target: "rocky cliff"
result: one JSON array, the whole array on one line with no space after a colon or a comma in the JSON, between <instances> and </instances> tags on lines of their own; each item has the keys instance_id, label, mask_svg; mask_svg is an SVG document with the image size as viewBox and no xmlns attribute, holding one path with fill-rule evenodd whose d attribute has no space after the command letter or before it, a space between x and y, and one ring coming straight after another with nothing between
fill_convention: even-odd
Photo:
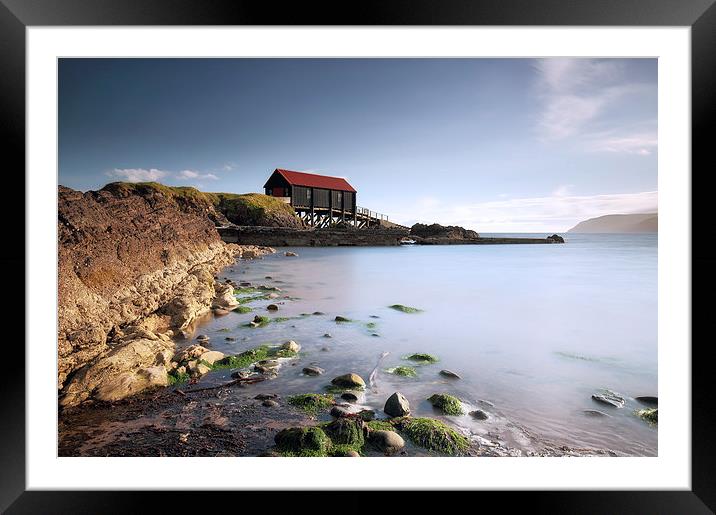
<instances>
[{"instance_id":1,"label":"rocky cliff","mask_svg":"<svg viewBox=\"0 0 716 515\"><path fill-rule=\"evenodd\" d=\"M223 243L215 228L215 222L223 223L223 216L208 199L192 192L153 186L113 183L100 190L83 193L60 186L58 196L58 381L62 405L71 406L90 398L115 400L167 381L166 367L174 353L173 335L188 328L198 318L208 313L212 308L226 310L236 307L232 287L215 281L214 276L219 269L233 262L237 254L247 249L254 256L268 250L256 248L249 249Z\"/></svg>"}]
</instances>

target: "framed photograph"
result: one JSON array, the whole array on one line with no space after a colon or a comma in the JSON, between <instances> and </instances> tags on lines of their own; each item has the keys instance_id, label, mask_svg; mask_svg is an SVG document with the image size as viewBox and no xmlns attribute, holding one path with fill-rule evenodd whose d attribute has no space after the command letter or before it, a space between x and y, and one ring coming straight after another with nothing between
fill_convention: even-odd
<instances>
[{"instance_id":1,"label":"framed photograph","mask_svg":"<svg viewBox=\"0 0 716 515\"><path fill-rule=\"evenodd\" d=\"M185 509L223 491L350 490L350 500L370 490L531 491L522 498L535 511L710 513L715 507L710 364L697 329L705 320L713 263L697 225L707 218L698 197L708 191L705 169L714 110L716 9L711 2L524 2L368 3L348 17L313 3L279 10L243 2L64 2L1 0L4 136L24 195L9 195L25 205L8 209L6 221L26 212L26 256L7 258L9 266L26 269L25 360L7 366L1 509L9 512L139 512L162 494L135 496L126 492L197 490L181 500ZM21 226L8 222L11 238ZM276 496L293 506L296 497Z\"/></svg>"}]
</instances>

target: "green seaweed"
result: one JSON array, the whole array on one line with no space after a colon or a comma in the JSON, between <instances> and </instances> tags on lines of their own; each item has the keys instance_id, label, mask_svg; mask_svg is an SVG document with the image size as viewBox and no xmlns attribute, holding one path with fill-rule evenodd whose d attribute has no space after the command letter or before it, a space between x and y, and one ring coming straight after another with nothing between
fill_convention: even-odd
<instances>
[{"instance_id":1,"label":"green seaweed","mask_svg":"<svg viewBox=\"0 0 716 515\"><path fill-rule=\"evenodd\" d=\"M464 411L461 403L459 399L453 396L446 394L435 394L427 399L433 406L439 409L444 413L448 415L463 415Z\"/></svg>"},{"instance_id":2,"label":"green seaweed","mask_svg":"<svg viewBox=\"0 0 716 515\"><path fill-rule=\"evenodd\" d=\"M452 455L463 454L470 446L468 439L442 422L438 420L427 418L417 418L407 417L400 421L400 428L408 437L412 441L419 446L445 454Z\"/></svg>"},{"instance_id":3,"label":"green seaweed","mask_svg":"<svg viewBox=\"0 0 716 515\"><path fill-rule=\"evenodd\" d=\"M348 323L353 322L353 320L339 315L334 318L334 321L338 323Z\"/></svg>"},{"instance_id":4,"label":"green seaweed","mask_svg":"<svg viewBox=\"0 0 716 515\"><path fill-rule=\"evenodd\" d=\"M435 363L439 361L438 357L430 354L424 353L415 353L410 355L404 356L402 359L413 361L422 364L428 364Z\"/></svg>"},{"instance_id":5,"label":"green seaweed","mask_svg":"<svg viewBox=\"0 0 716 515\"><path fill-rule=\"evenodd\" d=\"M399 366L387 369L386 368L386 372L396 375L400 376L411 377L416 377L417 375L415 368L407 366Z\"/></svg>"},{"instance_id":6,"label":"green seaweed","mask_svg":"<svg viewBox=\"0 0 716 515\"><path fill-rule=\"evenodd\" d=\"M650 424L654 425L658 424L658 408L644 408L646 409L637 410L635 414Z\"/></svg>"},{"instance_id":7,"label":"green seaweed","mask_svg":"<svg viewBox=\"0 0 716 515\"><path fill-rule=\"evenodd\" d=\"M312 393L293 395L288 398L288 403L312 415L316 415L320 411L325 410L332 406L335 402L332 396L328 395Z\"/></svg>"},{"instance_id":8,"label":"green seaweed","mask_svg":"<svg viewBox=\"0 0 716 515\"><path fill-rule=\"evenodd\" d=\"M212 370L231 368L229 369L244 368L252 364L265 359L276 358L288 358L295 357L297 353L278 347L271 347L267 345L263 345L256 348L250 349L237 355L227 356L211 365L205 362Z\"/></svg>"},{"instance_id":9,"label":"green seaweed","mask_svg":"<svg viewBox=\"0 0 716 515\"><path fill-rule=\"evenodd\" d=\"M326 425L322 428L334 444L345 445L349 446L354 449L359 449L363 447L365 443L363 428L364 423L361 419L345 418L339 418Z\"/></svg>"},{"instance_id":10,"label":"green seaweed","mask_svg":"<svg viewBox=\"0 0 716 515\"><path fill-rule=\"evenodd\" d=\"M395 429L392 423L388 421L384 420L373 420L365 423L365 425L373 431L383 430L388 431L394 431Z\"/></svg>"},{"instance_id":11,"label":"green seaweed","mask_svg":"<svg viewBox=\"0 0 716 515\"><path fill-rule=\"evenodd\" d=\"M254 320L245 324L243 324L245 328L246 327L263 327L267 325L271 322L270 318L266 316L259 316L257 315L254 319ZM259 325L254 325L254 324L258 324Z\"/></svg>"},{"instance_id":12,"label":"green seaweed","mask_svg":"<svg viewBox=\"0 0 716 515\"><path fill-rule=\"evenodd\" d=\"M239 314L245 314L253 311L253 309L247 306L241 305L234 309L234 313L235 312Z\"/></svg>"},{"instance_id":13,"label":"green seaweed","mask_svg":"<svg viewBox=\"0 0 716 515\"><path fill-rule=\"evenodd\" d=\"M422 312L423 310L418 308L407 306L400 304L395 304L388 307L390 308L404 313L408 313L410 314Z\"/></svg>"},{"instance_id":14,"label":"green seaweed","mask_svg":"<svg viewBox=\"0 0 716 515\"><path fill-rule=\"evenodd\" d=\"M183 372L178 372L174 370L168 374L168 385L178 385L189 381L190 377L189 373Z\"/></svg>"},{"instance_id":15,"label":"green seaweed","mask_svg":"<svg viewBox=\"0 0 716 515\"><path fill-rule=\"evenodd\" d=\"M305 456L309 457L318 456L327 456L332 447L332 443L330 439L321 428L313 426L306 427L296 427L285 429L276 434L275 439L276 446L284 456Z\"/></svg>"}]
</instances>

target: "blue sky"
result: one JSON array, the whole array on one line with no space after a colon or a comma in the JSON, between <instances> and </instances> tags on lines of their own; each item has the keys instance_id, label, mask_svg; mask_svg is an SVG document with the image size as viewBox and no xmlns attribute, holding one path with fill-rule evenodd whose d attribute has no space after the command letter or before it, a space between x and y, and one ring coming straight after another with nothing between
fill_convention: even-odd
<instances>
[{"instance_id":1,"label":"blue sky","mask_svg":"<svg viewBox=\"0 0 716 515\"><path fill-rule=\"evenodd\" d=\"M653 59L61 59L59 69L59 183L79 190L97 189L109 182L154 180L171 185L191 185L205 191L259 192L270 172L277 167L346 177L358 191L358 203L408 225L418 221L461 225L484 232L527 232L564 231L581 220L603 214L656 211L657 205L657 61Z\"/></svg>"}]
</instances>

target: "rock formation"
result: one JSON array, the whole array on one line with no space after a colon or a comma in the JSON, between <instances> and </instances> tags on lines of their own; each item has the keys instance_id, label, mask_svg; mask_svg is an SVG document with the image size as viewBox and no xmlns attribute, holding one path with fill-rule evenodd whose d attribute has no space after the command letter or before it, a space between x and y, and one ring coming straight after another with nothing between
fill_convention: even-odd
<instances>
[{"instance_id":1,"label":"rock formation","mask_svg":"<svg viewBox=\"0 0 716 515\"><path fill-rule=\"evenodd\" d=\"M410 228L410 235L425 239L449 239L453 240L474 239L479 238L479 234L475 231L466 229L458 226L443 226L436 223L429 225L417 223Z\"/></svg>"},{"instance_id":2,"label":"rock formation","mask_svg":"<svg viewBox=\"0 0 716 515\"><path fill-rule=\"evenodd\" d=\"M58 382L62 406L75 405L87 399L114 400L134 394L149 386L167 384L166 371L175 350L170 336L187 329L200 317L208 314L212 306L231 310L236 304L231 286L215 282L214 275L219 269L233 262L245 249L256 255L273 250L255 247L248 249L222 242L214 226L222 217L205 198L189 195L179 195L169 189L113 183L100 190L83 193L60 186L58 193Z\"/></svg>"}]
</instances>

